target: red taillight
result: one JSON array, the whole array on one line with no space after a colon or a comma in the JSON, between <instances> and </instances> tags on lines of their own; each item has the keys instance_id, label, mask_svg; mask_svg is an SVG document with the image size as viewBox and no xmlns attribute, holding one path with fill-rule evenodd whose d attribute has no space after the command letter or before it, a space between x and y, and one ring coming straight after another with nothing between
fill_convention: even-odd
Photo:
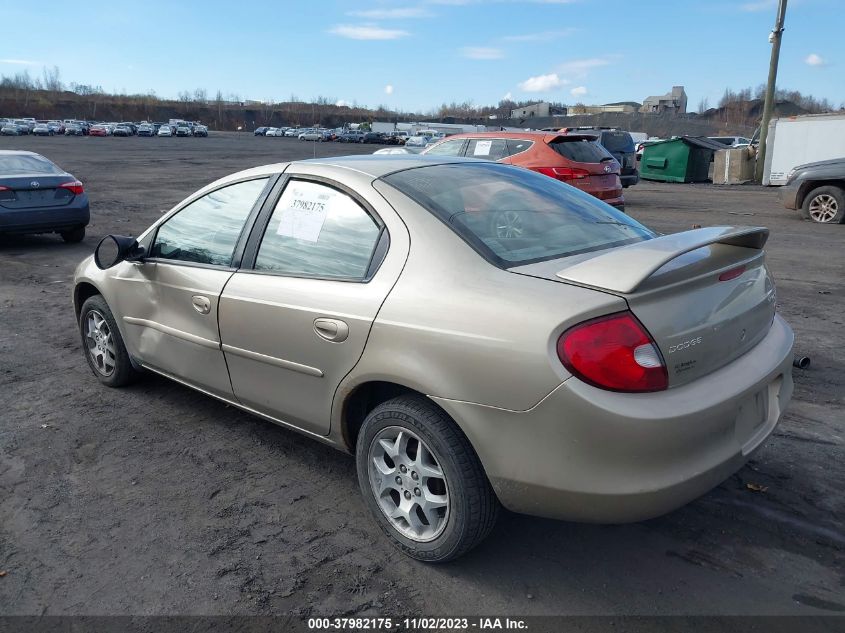
<instances>
[{"instance_id":1,"label":"red taillight","mask_svg":"<svg viewBox=\"0 0 845 633\"><path fill-rule=\"evenodd\" d=\"M736 278L742 275L746 271L746 267L747 266L743 265L736 268L727 271L723 273L718 276L719 281L728 281Z\"/></svg>"},{"instance_id":2,"label":"red taillight","mask_svg":"<svg viewBox=\"0 0 845 633\"><path fill-rule=\"evenodd\" d=\"M73 182L64 183L58 186L62 188L69 190L75 195L81 195L84 191L83 184L79 181L71 181Z\"/></svg>"},{"instance_id":3,"label":"red taillight","mask_svg":"<svg viewBox=\"0 0 845 633\"><path fill-rule=\"evenodd\" d=\"M560 167L540 167L532 169L538 172L556 179L564 181L577 180L587 178L592 174L587 170L578 168Z\"/></svg>"},{"instance_id":4,"label":"red taillight","mask_svg":"<svg viewBox=\"0 0 845 633\"><path fill-rule=\"evenodd\" d=\"M9 189L9 188L4 186L0 186L0 191L8 191Z\"/></svg>"},{"instance_id":5,"label":"red taillight","mask_svg":"<svg viewBox=\"0 0 845 633\"><path fill-rule=\"evenodd\" d=\"M590 320L575 326L563 333L557 342L557 353L562 363L573 375L594 386L604 389L623 392L652 392L668 389L668 373L660 352L649 334L632 313L626 311Z\"/></svg>"}]
</instances>

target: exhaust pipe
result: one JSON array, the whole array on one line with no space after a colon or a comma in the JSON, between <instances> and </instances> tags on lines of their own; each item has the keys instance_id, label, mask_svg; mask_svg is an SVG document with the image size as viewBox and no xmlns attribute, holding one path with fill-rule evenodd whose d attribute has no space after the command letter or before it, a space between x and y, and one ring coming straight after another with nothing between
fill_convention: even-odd
<instances>
[{"instance_id":1,"label":"exhaust pipe","mask_svg":"<svg viewBox=\"0 0 845 633\"><path fill-rule=\"evenodd\" d=\"M803 369L807 369L810 365L811 361L809 357L805 356L794 356L793 362L793 366L797 368Z\"/></svg>"}]
</instances>

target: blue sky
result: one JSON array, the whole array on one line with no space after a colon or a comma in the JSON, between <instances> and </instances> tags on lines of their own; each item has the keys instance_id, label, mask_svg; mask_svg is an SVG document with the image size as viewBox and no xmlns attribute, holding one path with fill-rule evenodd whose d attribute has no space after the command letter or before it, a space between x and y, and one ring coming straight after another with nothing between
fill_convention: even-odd
<instances>
[{"instance_id":1,"label":"blue sky","mask_svg":"<svg viewBox=\"0 0 845 633\"><path fill-rule=\"evenodd\" d=\"M39 76L43 66L59 66L64 81L101 85L108 91L149 92L168 98L197 87L256 100L286 100L292 94L307 101L320 95L338 101L424 112L448 101L496 104L502 97L590 104L629 100L641 102L648 95L665 93L674 85L685 85L691 110L706 96L713 107L726 87L753 87L765 81L770 51L767 36L774 23L776 0L407 0L333 0L176 3L150 0L143 3L111 0L74 4L79 24L70 26L66 2L21 3L13 11L15 25L40 24L40 14L55 16L53 25L5 29L0 44L0 73L9 75L24 69ZM845 101L845 17L842 0L790 0L779 68L779 86L830 99L837 105Z\"/></svg>"}]
</instances>

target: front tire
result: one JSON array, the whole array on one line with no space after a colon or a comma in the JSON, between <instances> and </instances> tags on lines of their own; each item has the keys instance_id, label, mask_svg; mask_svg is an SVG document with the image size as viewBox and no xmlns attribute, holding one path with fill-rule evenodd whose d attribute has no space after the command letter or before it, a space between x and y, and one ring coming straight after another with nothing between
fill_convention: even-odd
<instances>
[{"instance_id":1,"label":"front tire","mask_svg":"<svg viewBox=\"0 0 845 633\"><path fill-rule=\"evenodd\" d=\"M499 512L499 504L474 449L455 423L440 409L424 396L409 395L395 398L375 407L364 420L356 445L356 458L359 483L365 502L378 525L391 541L408 556L424 562L445 562L459 557L480 543L492 530Z\"/></svg>"},{"instance_id":2,"label":"front tire","mask_svg":"<svg viewBox=\"0 0 845 633\"><path fill-rule=\"evenodd\" d=\"M89 366L96 377L105 385L112 387L121 387L131 383L137 378L138 372L132 366L121 335L109 306L101 295L94 295L85 301L80 311L79 326L83 350Z\"/></svg>"},{"instance_id":3,"label":"front tire","mask_svg":"<svg viewBox=\"0 0 845 633\"><path fill-rule=\"evenodd\" d=\"M77 227L77 228L66 231L61 232L60 234L65 243L79 243L84 239L86 231L86 227Z\"/></svg>"},{"instance_id":4,"label":"front tire","mask_svg":"<svg viewBox=\"0 0 845 633\"><path fill-rule=\"evenodd\" d=\"M845 192L840 187L827 185L819 187L808 193L804 200L802 207L805 218L818 223L842 223L845 218Z\"/></svg>"}]
</instances>

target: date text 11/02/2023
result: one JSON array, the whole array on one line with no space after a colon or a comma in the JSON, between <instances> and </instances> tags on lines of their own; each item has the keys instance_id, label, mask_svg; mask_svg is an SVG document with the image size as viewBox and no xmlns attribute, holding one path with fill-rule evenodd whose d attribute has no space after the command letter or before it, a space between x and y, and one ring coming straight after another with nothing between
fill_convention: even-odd
<instances>
[{"instance_id":1,"label":"date text 11/02/2023","mask_svg":"<svg viewBox=\"0 0 845 633\"><path fill-rule=\"evenodd\" d=\"M388 631L400 628L407 631L476 630L523 630L527 628L526 622L520 618L498 617L481 617L473 618L459 617L455 618L441 617L385 618L377 617L347 617L345 618L309 618L307 622L308 629L316 631L345 630L379 630Z\"/></svg>"}]
</instances>

